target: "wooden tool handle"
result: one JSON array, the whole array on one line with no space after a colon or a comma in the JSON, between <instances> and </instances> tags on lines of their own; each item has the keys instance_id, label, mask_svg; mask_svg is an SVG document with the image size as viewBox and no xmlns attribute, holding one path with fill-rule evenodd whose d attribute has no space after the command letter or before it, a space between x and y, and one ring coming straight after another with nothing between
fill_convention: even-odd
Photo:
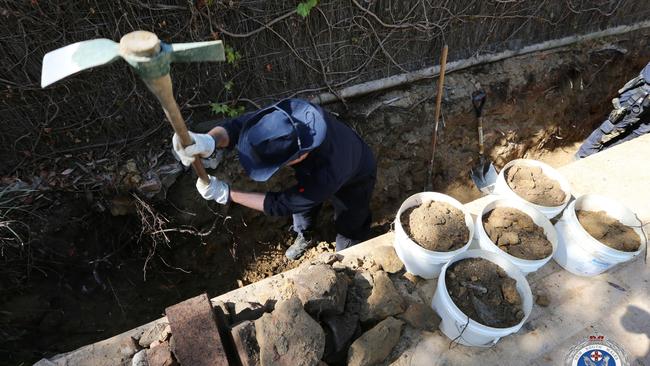
<instances>
[{"instance_id":1,"label":"wooden tool handle","mask_svg":"<svg viewBox=\"0 0 650 366\"><path fill-rule=\"evenodd\" d=\"M179 108L173 95L173 88L170 76L168 72L166 75L152 78L142 77L143 81L159 101L176 134L180 137L181 144L185 147L194 143L189 134ZM160 52L161 48L160 41L156 34L146 31L135 31L124 35L120 41L120 52L123 56L150 57L154 57ZM198 176L205 184L209 184L209 178L202 164L201 158L197 156L192 165Z\"/></svg>"},{"instance_id":2,"label":"wooden tool handle","mask_svg":"<svg viewBox=\"0 0 650 366\"><path fill-rule=\"evenodd\" d=\"M478 126L479 146L479 155L483 156L484 152L484 144L483 125L483 117L479 115L478 120Z\"/></svg>"},{"instance_id":3,"label":"wooden tool handle","mask_svg":"<svg viewBox=\"0 0 650 366\"><path fill-rule=\"evenodd\" d=\"M434 120L437 126L439 120L441 108L441 104L444 87L444 80L446 68L446 63L448 51L448 47L449 46L445 45L442 51L441 59L440 64L440 69L436 99L435 111Z\"/></svg>"},{"instance_id":4,"label":"wooden tool handle","mask_svg":"<svg viewBox=\"0 0 650 366\"><path fill-rule=\"evenodd\" d=\"M143 79L146 85L157 98L161 104L163 109L175 132L179 136L181 143L184 147L194 143L187 129L186 125L179 108L173 96L173 89L170 75L168 74L161 77L152 79ZM208 175L203 166L200 157L197 156L192 165L198 176L205 184L209 183Z\"/></svg>"},{"instance_id":5,"label":"wooden tool handle","mask_svg":"<svg viewBox=\"0 0 650 366\"><path fill-rule=\"evenodd\" d=\"M434 119L434 130L432 136L432 150L429 168L429 173L427 178L428 182L425 189L433 189L434 162L436 149L437 137L441 107L442 96L444 89L444 80L448 50L448 46L446 44L443 48L440 63L440 69L436 99Z\"/></svg>"}]
</instances>

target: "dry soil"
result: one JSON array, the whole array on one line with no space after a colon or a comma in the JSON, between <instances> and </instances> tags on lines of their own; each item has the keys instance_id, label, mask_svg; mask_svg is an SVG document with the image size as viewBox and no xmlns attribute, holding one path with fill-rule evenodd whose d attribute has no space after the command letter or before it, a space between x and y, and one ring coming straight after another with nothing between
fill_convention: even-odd
<instances>
[{"instance_id":1,"label":"dry soil","mask_svg":"<svg viewBox=\"0 0 650 366\"><path fill-rule=\"evenodd\" d=\"M466 225L463 212L457 208L447 203L438 201L430 201L409 209L403 213L401 219L405 232L418 244L424 248L433 251L452 251L460 248L468 242L469 238L469 231Z\"/></svg>"},{"instance_id":2,"label":"dry soil","mask_svg":"<svg viewBox=\"0 0 650 366\"><path fill-rule=\"evenodd\" d=\"M463 313L479 323L492 327L505 328L518 324L524 317L521 298L516 288L516 281L508 276L506 272L497 265L487 260L480 258L467 258L452 264L446 272L446 286L453 301Z\"/></svg>"},{"instance_id":3,"label":"dry soil","mask_svg":"<svg viewBox=\"0 0 650 366\"><path fill-rule=\"evenodd\" d=\"M483 216L482 220L486 232L492 241L502 250L518 258L533 260L546 258L552 254L552 245L546 237L542 227L535 224L530 216L519 210L507 207L498 207Z\"/></svg>"},{"instance_id":4,"label":"dry soil","mask_svg":"<svg viewBox=\"0 0 650 366\"><path fill-rule=\"evenodd\" d=\"M578 210L577 215L579 222L590 235L602 243L617 250L629 252L637 251L641 244L639 236L631 227L625 225L608 215L603 211L597 211Z\"/></svg>"},{"instance_id":5,"label":"dry soil","mask_svg":"<svg viewBox=\"0 0 650 366\"><path fill-rule=\"evenodd\" d=\"M504 172L507 183L512 190L518 195L527 201L538 205L547 206L559 206L564 202L566 195L557 181L549 177L543 173L541 168L537 167L522 165L514 165Z\"/></svg>"}]
</instances>

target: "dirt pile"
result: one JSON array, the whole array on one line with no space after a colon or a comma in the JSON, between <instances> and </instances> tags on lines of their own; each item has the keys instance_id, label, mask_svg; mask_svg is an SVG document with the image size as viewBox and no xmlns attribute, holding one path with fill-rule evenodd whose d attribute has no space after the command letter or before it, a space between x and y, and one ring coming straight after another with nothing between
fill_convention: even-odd
<instances>
[{"instance_id":1,"label":"dirt pile","mask_svg":"<svg viewBox=\"0 0 650 366\"><path fill-rule=\"evenodd\" d=\"M542 259L551 255L553 250L552 245L546 237L543 228L535 224L530 216L519 210L507 207L498 207L483 216L482 221L486 232L492 241L502 250L518 258L533 260Z\"/></svg>"},{"instance_id":2,"label":"dirt pile","mask_svg":"<svg viewBox=\"0 0 650 366\"><path fill-rule=\"evenodd\" d=\"M469 231L466 225L463 212L457 208L445 202L431 201L409 209L402 214L401 221L408 236L425 249L433 251L452 251L460 248L468 242L469 238Z\"/></svg>"},{"instance_id":3,"label":"dirt pile","mask_svg":"<svg viewBox=\"0 0 650 366\"><path fill-rule=\"evenodd\" d=\"M505 271L495 264L487 260L479 258L467 258L452 264L447 271L445 279L447 288L453 301L463 313L479 323L492 327L505 328L518 324L524 317L521 298L516 288L516 281L508 276Z\"/></svg>"},{"instance_id":4,"label":"dirt pile","mask_svg":"<svg viewBox=\"0 0 650 366\"><path fill-rule=\"evenodd\" d=\"M641 244L639 236L632 228L623 224L619 221L613 218L603 211L597 211L577 210L577 216L579 221L583 228L594 238L604 244L614 249L622 251L631 252L637 251Z\"/></svg>"},{"instance_id":5,"label":"dirt pile","mask_svg":"<svg viewBox=\"0 0 650 366\"><path fill-rule=\"evenodd\" d=\"M506 170L504 173L507 184L515 193L527 201L542 206L559 206L564 202L566 195L560 186L559 182L545 175L540 167L536 167L523 165L514 165Z\"/></svg>"}]
</instances>

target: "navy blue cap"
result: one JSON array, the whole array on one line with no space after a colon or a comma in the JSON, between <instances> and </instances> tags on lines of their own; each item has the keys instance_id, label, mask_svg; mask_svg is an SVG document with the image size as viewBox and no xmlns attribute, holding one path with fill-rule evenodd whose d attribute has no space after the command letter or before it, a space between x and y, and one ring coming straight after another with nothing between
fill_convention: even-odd
<instances>
[{"instance_id":1,"label":"navy blue cap","mask_svg":"<svg viewBox=\"0 0 650 366\"><path fill-rule=\"evenodd\" d=\"M249 118L242 127L237 146L240 162L248 175L255 181L266 181L285 164L318 147L325 138L327 128L322 109L308 102L298 99L287 99L260 110Z\"/></svg>"}]
</instances>

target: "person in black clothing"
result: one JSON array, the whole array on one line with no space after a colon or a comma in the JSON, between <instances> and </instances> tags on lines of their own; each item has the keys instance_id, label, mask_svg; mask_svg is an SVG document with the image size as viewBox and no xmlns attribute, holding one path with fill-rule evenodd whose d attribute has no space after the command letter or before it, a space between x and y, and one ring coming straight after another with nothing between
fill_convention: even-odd
<instances>
[{"instance_id":1,"label":"person in black clothing","mask_svg":"<svg viewBox=\"0 0 650 366\"><path fill-rule=\"evenodd\" d=\"M577 159L581 159L650 132L650 61L641 71L638 76L626 83L618 92L617 98L612 99L613 109L605 121L596 129L590 135L583 143L576 154Z\"/></svg>"},{"instance_id":2,"label":"person in black clothing","mask_svg":"<svg viewBox=\"0 0 650 366\"><path fill-rule=\"evenodd\" d=\"M290 166L295 170L296 184L284 191L260 193L244 192L233 189L225 182L211 176L209 185L197 179L197 189L205 199L225 204L231 201L273 216L293 215L293 229L297 235L293 244L285 253L288 258L296 260L314 243L311 237L311 231L315 226L318 213L324 201L330 200L335 210L336 240L336 250L341 250L365 240L369 234L371 219L369 204L376 178L376 162L371 150L355 131L318 106L299 99L287 99L270 106L227 121L204 134L190 133L195 144L183 148L176 134L173 138L174 150L184 165L191 165L195 155L208 158L218 148L237 148L240 162L246 172L253 180L262 182L267 180L283 166Z\"/></svg>"}]
</instances>

